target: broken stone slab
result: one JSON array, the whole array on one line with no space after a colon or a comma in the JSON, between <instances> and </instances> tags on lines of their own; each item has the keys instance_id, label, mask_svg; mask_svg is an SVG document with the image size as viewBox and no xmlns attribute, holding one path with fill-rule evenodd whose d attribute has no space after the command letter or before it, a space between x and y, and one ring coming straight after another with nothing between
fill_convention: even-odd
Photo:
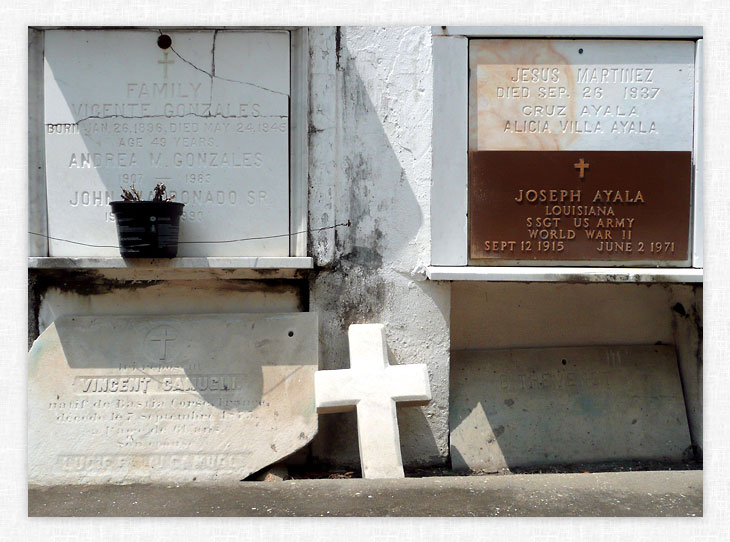
<instances>
[{"instance_id":1,"label":"broken stone slab","mask_svg":"<svg viewBox=\"0 0 730 542\"><path fill-rule=\"evenodd\" d=\"M690 436L675 352L672 346L606 346L456 351L452 352L450 408L450 447L453 469L494 472L515 467L623 460L681 460L690 448Z\"/></svg>"},{"instance_id":2,"label":"broken stone slab","mask_svg":"<svg viewBox=\"0 0 730 542\"><path fill-rule=\"evenodd\" d=\"M357 417L359 449L363 478L403 478L404 474L396 409L396 403L408 406L426 405L431 399L430 385L427 365L415 364L394 366L389 364L385 332L385 326L381 324L353 324L348 329L350 360L350 369L319 371L315 376L315 388L317 411L321 413L335 413L356 409Z\"/></svg>"},{"instance_id":3,"label":"broken stone slab","mask_svg":"<svg viewBox=\"0 0 730 542\"><path fill-rule=\"evenodd\" d=\"M318 430L314 401L314 375L318 367L317 316L309 313L153 316L68 316L58 319L35 342L29 355L28 380L28 476L30 485L137 483L177 483L199 481L238 481L309 444Z\"/></svg>"}]
</instances>

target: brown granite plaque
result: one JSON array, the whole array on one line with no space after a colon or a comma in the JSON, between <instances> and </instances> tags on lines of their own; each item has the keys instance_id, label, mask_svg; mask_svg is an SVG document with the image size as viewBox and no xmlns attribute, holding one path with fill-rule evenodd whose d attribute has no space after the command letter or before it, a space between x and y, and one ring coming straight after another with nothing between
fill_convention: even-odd
<instances>
[{"instance_id":1,"label":"brown granite plaque","mask_svg":"<svg viewBox=\"0 0 730 542\"><path fill-rule=\"evenodd\" d=\"M568 261L583 264L593 262L627 262L651 264L655 262L683 262L688 259L690 224L691 153L684 151L471 151L469 159L469 241L470 258L486 264L505 264L529 261Z\"/></svg>"}]
</instances>

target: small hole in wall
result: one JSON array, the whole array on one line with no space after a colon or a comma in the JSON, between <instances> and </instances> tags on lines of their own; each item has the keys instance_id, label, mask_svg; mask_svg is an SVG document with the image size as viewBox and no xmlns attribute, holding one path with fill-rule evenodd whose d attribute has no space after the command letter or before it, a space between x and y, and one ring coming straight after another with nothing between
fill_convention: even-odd
<instances>
[{"instance_id":1,"label":"small hole in wall","mask_svg":"<svg viewBox=\"0 0 730 542\"><path fill-rule=\"evenodd\" d=\"M578 54L583 54L583 49L581 48L579 48L578 52L580 53Z\"/></svg>"},{"instance_id":2,"label":"small hole in wall","mask_svg":"<svg viewBox=\"0 0 730 542\"><path fill-rule=\"evenodd\" d=\"M562 362L563 365L567 365L567 363L566 359L563 359Z\"/></svg>"},{"instance_id":3,"label":"small hole in wall","mask_svg":"<svg viewBox=\"0 0 730 542\"><path fill-rule=\"evenodd\" d=\"M289 331L288 334L289 337L293 337L294 336L294 332L293 331Z\"/></svg>"},{"instance_id":4,"label":"small hole in wall","mask_svg":"<svg viewBox=\"0 0 730 542\"><path fill-rule=\"evenodd\" d=\"M171 46L172 40L170 36L166 34L165 34L158 36L157 42L158 46L162 49L167 49Z\"/></svg>"}]
</instances>

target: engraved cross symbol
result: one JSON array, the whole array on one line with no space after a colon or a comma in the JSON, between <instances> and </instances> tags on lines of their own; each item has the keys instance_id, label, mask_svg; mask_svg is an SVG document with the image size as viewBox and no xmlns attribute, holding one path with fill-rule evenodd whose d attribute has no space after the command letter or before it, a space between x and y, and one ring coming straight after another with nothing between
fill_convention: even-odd
<instances>
[{"instance_id":1,"label":"engraved cross symbol","mask_svg":"<svg viewBox=\"0 0 730 542\"><path fill-rule=\"evenodd\" d=\"M579 162L575 164L574 163L574 168L579 169L580 169L579 178L583 179L585 175L585 171L584 170L590 167L590 163L585 163L583 158L581 158Z\"/></svg>"},{"instance_id":2,"label":"engraved cross symbol","mask_svg":"<svg viewBox=\"0 0 730 542\"><path fill-rule=\"evenodd\" d=\"M158 63L163 65L164 67L164 78L168 78L168 65L173 64L174 64L174 60L169 60L168 55L170 54L166 51L165 50L164 55L165 56L164 60L158 60Z\"/></svg>"},{"instance_id":3,"label":"engraved cross symbol","mask_svg":"<svg viewBox=\"0 0 730 542\"><path fill-rule=\"evenodd\" d=\"M160 342L160 349L159 360L166 360L167 349L166 346L168 341L174 341L177 337L168 335L168 328L162 326L161 330L161 334L156 336L150 336L149 339L152 342Z\"/></svg>"}]
</instances>

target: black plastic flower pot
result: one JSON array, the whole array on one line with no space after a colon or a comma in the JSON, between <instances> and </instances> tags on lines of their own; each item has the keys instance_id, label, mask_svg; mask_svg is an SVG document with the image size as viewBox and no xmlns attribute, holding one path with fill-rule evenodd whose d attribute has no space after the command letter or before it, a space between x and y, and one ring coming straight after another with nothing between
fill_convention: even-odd
<instances>
[{"instance_id":1,"label":"black plastic flower pot","mask_svg":"<svg viewBox=\"0 0 730 542\"><path fill-rule=\"evenodd\" d=\"M121 254L122 258L173 258L177 255L180 217L183 210L184 204L175 202L149 201L114 201L110 204L115 217Z\"/></svg>"}]
</instances>

